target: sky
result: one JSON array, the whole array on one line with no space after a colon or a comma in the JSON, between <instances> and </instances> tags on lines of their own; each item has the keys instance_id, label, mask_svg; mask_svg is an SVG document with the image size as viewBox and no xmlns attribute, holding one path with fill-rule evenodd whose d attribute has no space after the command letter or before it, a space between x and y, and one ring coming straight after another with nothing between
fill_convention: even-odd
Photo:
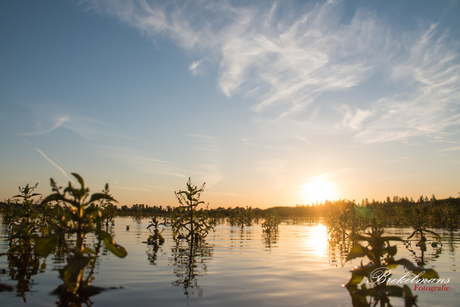
<instances>
[{"instance_id":1,"label":"sky","mask_svg":"<svg viewBox=\"0 0 460 307\"><path fill-rule=\"evenodd\" d=\"M380 200L397 195L417 199L422 195L444 198L460 195L460 1L121 1L116 0L60 1L18 1L0 1L0 201L18 194L18 187L38 183L37 193L51 194L50 177L65 187L70 180L77 184L71 172L81 175L92 192L100 192L108 182L111 193L120 205L144 204L152 206L178 206L174 191L185 190L188 177L197 185L207 182L202 198L211 208L245 206L260 207L307 205L329 199Z\"/></svg>"}]
</instances>

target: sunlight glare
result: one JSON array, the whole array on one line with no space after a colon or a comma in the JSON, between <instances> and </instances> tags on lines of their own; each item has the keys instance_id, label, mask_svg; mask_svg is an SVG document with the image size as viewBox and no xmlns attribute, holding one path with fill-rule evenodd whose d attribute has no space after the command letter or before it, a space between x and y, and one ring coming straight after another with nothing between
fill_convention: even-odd
<instances>
[{"instance_id":1,"label":"sunlight glare","mask_svg":"<svg viewBox=\"0 0 460 307\"><path fill-rule=\"evenodd\" d=\"M303 195L305 200L308 203L314 203L318 202L321 203L327 200L333 200L335 196L335 188L333 184L329 182L322 180L316 180L302 186Z\"/></svg>"},{"instance_id":2,"label":"sunlight glare","mask_svg":"<svg viewBox=\"0 0 460 307\"><path fill-rule=\"evenodd\" d=\"M310 228L311 231L309 236L307 237L306 238L305 245L309 247L316 256L322 257L326 255L327 254L328 242L328 237L327 228L325 225L319 224L318 225Z\"/></svg>"}]
</instances>

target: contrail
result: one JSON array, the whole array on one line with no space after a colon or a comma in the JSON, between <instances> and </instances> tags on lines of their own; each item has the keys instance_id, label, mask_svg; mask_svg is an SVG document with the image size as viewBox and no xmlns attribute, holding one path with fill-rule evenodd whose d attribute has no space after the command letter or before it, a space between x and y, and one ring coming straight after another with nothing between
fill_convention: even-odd
<instances>
[{"instance_id":1,"label":"contrail","mask_svg":"<svg viewBox=\"0 0 460 307\"><path fill-rule=\"evenodd\" d=\"M60 170L64 176L70 180L70 182L74 182L72 180L66 173L63 169L50 159L40 150L39 149L34 147L44 158L54 166Z\"/></svg>"},{"instance_id":2,"label":"contrail","mask_svg":"<svg viewBox=\"0 0 460 307\"><path fill-rule=\"evenodd\" d=\"M71 178L68 176L64 170L49 158L40 150L38 148L34 147L46 160L58 169L59 169L64 176L70 180L70 182L73 182ZM33 146L31 143L23 138L21 138L21 139L30 144Z\"/></svg>"},{"instance_id":3,"label":"contrail","mask_svg":"<svg viewBox=\"0 0 460 307\"><path fill-rule=\"evenodd\" d=\"M21 138L21 139L31 145L32 145L30 142L23 138Z\"/></svg>"}]
</instances>

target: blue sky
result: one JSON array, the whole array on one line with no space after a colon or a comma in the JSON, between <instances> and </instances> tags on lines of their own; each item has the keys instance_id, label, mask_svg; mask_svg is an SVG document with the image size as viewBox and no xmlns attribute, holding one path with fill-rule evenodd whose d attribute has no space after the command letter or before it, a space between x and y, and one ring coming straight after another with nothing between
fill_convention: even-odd
<instances>
[{"instance_id":1,"label":"blue sky","mask_svg":"<svg viewBox=\"0 0 460 307\"><path fill-rule=\"evenodd\" d=\"M204 199L212 207L243 206L264 207L310 203L322 199L382 199L395 195L413 197L435 194L439 198L458 196L460 179L460 19L460 4L456 1L276 1L1 1L0 6L0 121L1 161L0 198L5 199L17 194L17 186L38 182L40 193L50 194L49 177L66 186L73 172L81 174L94 193L109 182L113 196L122 204L177 205L173 191L184 188L189 176L195 184L207 183Z\"/></svg>"}]
</instances>

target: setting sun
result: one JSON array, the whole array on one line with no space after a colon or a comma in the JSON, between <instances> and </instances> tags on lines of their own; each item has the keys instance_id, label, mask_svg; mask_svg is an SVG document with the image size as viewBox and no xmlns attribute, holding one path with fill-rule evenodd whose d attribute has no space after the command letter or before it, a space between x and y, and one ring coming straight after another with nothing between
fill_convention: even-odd
<instances>
[{"instance_id":1,"label":"setting sun","mask_svg":"<svg viewBox=\"0 0 460 307\"><path fill-rule=\"evenodd\" d=\"M326 200L333 200L335 197L335 188L333 184L324 180L318 179L316 180L311 180L311 182L302 186L301 188L303 192L303 198L309 203L323 202Z\"/></svg>"}]
</instances>

